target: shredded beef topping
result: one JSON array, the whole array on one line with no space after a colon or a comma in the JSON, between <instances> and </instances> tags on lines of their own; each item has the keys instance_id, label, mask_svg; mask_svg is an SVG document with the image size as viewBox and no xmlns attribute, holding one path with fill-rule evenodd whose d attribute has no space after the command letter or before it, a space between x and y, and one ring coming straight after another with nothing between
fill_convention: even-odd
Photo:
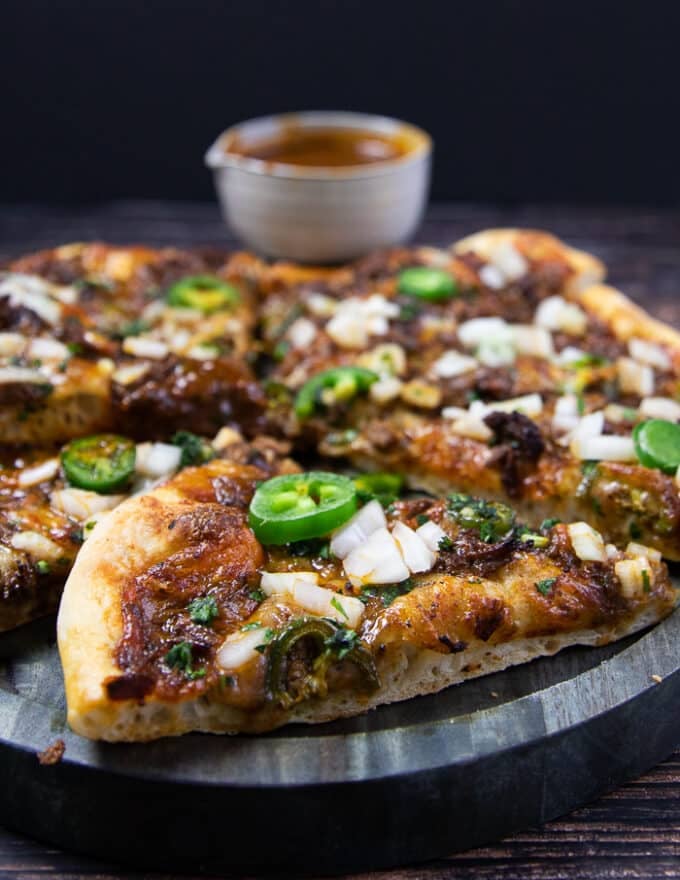
<instances>
[{"instance_id":1,"label":"shredded beef topping","mask_svg":"<svg viewBox=\"0 0 680 880\"><path fill-rule=\"evenodd\" d=\"M496 411L487 415L484 420L488 427L494 432L496 444L494 458L501 468L501 477L503 485L511 498L520 495L522 480L538 460L545 449L545 445L539 429L532 420L518 412L506 413Z\"/></svg>"}]
</instances>

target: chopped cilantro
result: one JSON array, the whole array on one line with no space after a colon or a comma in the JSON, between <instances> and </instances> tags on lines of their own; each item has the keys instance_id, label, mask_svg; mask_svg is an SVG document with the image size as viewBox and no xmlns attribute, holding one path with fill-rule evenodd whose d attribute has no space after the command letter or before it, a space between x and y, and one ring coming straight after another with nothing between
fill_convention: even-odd
<instances>
[{"instance_id":1,"label":"chopped cilantro","mask_svg":"<svg viewBox=\"0 0 680 880\"><path fill-rule=\"evenodd\" d=\"M268 644L272 641L275 635L275 631L270 628L266 628L263 633L264 642L256 646L255 645L255 650L260 653L264 653Z\"/></svg>"},{"instance_id":2,"label":"chopped cilantro","mask_svg":"<svg viewBox=\"0 0 680 880\"><path fill-rule=\"evenodd\" d=\"M83 347L81 343L75 342L67 342L66 346L71 355L80 355L83 351Z\"/></svg>"},{"instance_id":3,"label":"chopped cilantro","mask_svg":"<svg viewBox=\"0 0 680 880\"><path fill-rule=\"evenodd\" d=\"M192 622L204 625L210 625L214 619L218 616L219 610L214 596L206 596L204 597L198 597L192 600L188 605L188 609Z\"/></svg>"},{"instance_id":4,"label":"chopped cilantro","mask_svg":"<svg viewBox=\"0 0 680 880\"><path fill-rule=\"evenodd\" d=\"M343 626L338 626L331 636L325 639L324 644L325 649L341 660L345 658L356 646L359 638L356 632Z\"/></svg>"},{"instance_id":5,"label":"chopped cilantro","mask_svg":"<svg viewBox=\"0 0 680 880\"><path fill-rule=\"evenodd\" d=\"M447 551L453 549L454 543L452 539L447 535L443 536L438 543L438 551Z\"/></svg>"},{"instance_id":6,"label":"chopped cilantro","mask_svg":"<svg viewBox=\"0 0 680 880\"><path fill-rule=\"evenodd\" d=\"M639 540L642 536L642 530L636 521L632 520L629 526L629 533L630 537L634 540Z\"/></svg>"},{"instance_id":7,"label":"chopped cilantro","mask_svg":"<svg viewBox=\"0 0 680 880\"><path fill-rule=\"evenodd\" d=\"M651 585L650 584L650 577L648 569L643 568L641 572L642 579L643 583L644 592L650 592Z\"/></svg>"},{"instance_id":8,"label":"chopped cilantro","mask_svg":"<svg viewBox=\"0 0 680 880\"><path fill-rule=\"evenodd\" d=\"M608 363L607 359L599 355L587 353L582 356L574 360L569 362L568 366L575 369L579 369L590 366L600 366Z\"/></svg>"},{"instance_id":9,"label":"chopped cilantro","mask_svg":"<svg viewBox=\"0 0 680 880\"><path fill-rule=\"evenodd\" d=\"M220 688L224 689L224 688L233 686L235 682L234 676L229 675L223 675L225 674L219 676L219 684Z\"/></svg>"},{"instance_id":10,"label":"chopped cilantro","mask_svg":"<svg viewBox=\"0 0 680 880\"><path fill-rule=\"evenodd\" d=\"M252 631L258 629L262 627L262 623L258 621L255 621L244 625L241 628L241 632L245 632Z\"/></svg>"},{"instance_id":11,"label":"chopped cilantro","mask_svg":"<svg viewBox=\"0 0 680 880\"><path fill-rule=\"evenodd\" d=\"M332 607L336 609L346 620L349 620L349 616L339 600L337 596L332 599L330 603Z\"/></svg>"},{"instance_id":12,"label":"chopped cilantro","mask_svg":"<svg viewBox=\"0 0 680 880\"><path fill-rule=\"evenodd\" d=\"M249 591L248 596L252 600L257 602L261 602L265 600L266 594L260 589L256 589Z\"/></svg>"},{"instance_id":13,"label":"chopped cilantro","mask_svg":"<svg viewBox=\"0 0 680 880\"><path fill-rule=\"evenodd\" d=\"M553 578L542 579L535 583L535 586L538 592L542 594L543 596L547 596L550 592L557 580L557 577L551 577Z\"/></svg>"},{"instance_id":14,"label":"chopped cilantro","mask_svg":"<svg viewBox=\"0 0 680 880\"><path fill-rule=\"evenodd\" d=\"M578 415L583 416L585 412L586 405L585 404L585 400L583 394L579 392L576 396L577 407Z\"/></svg>"},{"instance_id":15,"label":"chopped cilantro","mask_svg":"<svg viewBox=\"0 0 680 880\"><path fill-rule=\"evenodd\" d=\"M48 575L51 571L50 563L45 560L40 560L36 562L36 569L38 573L42 575Z\"/></svg>"},{"instance_id":16,"label":"chopped cilantro","mask_svg":"<svg viewBox=\"0 0 680 880\"><path fill-rule=\"evenodd\" d=\"M184 641L174 645L166 654L164 658L166 664L170 667L179 670L188 678L192 680L203 677L207 674L205 668L197 669L193 669L193 650L192 645L188 642Z\"/></svg>"},{"instance_id":17,"label":"chopped cilantro","mask_svg":"<svg viewBox=\"0 0 680 880\"><path fill-rule=\"evenodd\" d=\"M290 343L285 340L280 340L275 346L272 353L272 356L275 361L279 362L283 360L290 349Z\"/></svg>"},{"instance_id":18,"label":"chopped cilantro","mask_svg":"<svg viewBox=\"0 0 680 880\"><path fill-rule=\"evenodd\" d=\"M382 586L369 586L364 588L359 598L366 604L371 598L376 598L380 600L385 608L390 606L397 598L410 592L415 585L410 577L405 580L398 583Z\"/></svg>"},{"instance_id":19,"label":"chopped cilantro","mask_svg":"<svg viewBox=\"0 0 680 880\"><path fill-rule=\"evenodd\" d=\"M425 514L418 514L416 517L416 522L418 526L422 526L423 525L429 521L429 516Z\"/></svg>"},{"instance_id":20,"label":"chopped cilantro","mask_svg":"<svg viewBox=\"0 0 680 880\"><path fill-rule=\"evenodd\" d=\"M183 430L175 433L170 442L181 449L180 467L202 464L209 461L216 455L210 444L198 436L188 431Z\"/></svg>"},{"instance_id":21,"label":"chopped cilantro","mask_svg":"<svg viewBox=\"0 0 680 880\"><path fill-rule=\"evenodd\" d=\"M581 470L583 475L588 477L593 476L598 466L598 461L594 460L587 460L582 462L581 466Z\"/></svg>"},{"instance_id":22,"label":"chopped cilantro","mask_svg":"<svg viewBox=\"0 0 680 880\"><path fill-rule=\"evenodd\" d=\"M319 557L327 559L330 554L329 544L327 540L323 539L310 539L289 543L287 547L291 555L297 557L306 557L310 558Z\"/></svg>"},{"instance_id":23,"label":"chopped cilantro","mask_svg":"<svg viewBox=\"0 0 680 880\"><path fill-rule=\"evenodd\" d=\"M398 319L401 321L410 321L415 319L422 313L422 307L415 303L408 303L400 306L400 309Z\"/></svg>"},{"instance_id":24,"label":"chopped cilantro","mask_svg":"<svg viewBox=\"0 0 680 880\"><path fill-rule=\"evenodd\" d=\"M325 439L326 443L332 446L343 446L350 445L358 436L358 431L354 429L346 429L346 430L327 434Z\"/></svg>"},{"instance_id":25,"label":"chopped cilantro","mask_svg":"<svg viewBox=\"0 0 680 880\"><path fill-rule=\"evenodd\" d=\"M83 529L74 529L69 532L69 536L72 542L80 544L84 542Z\"/></svg>"},{"instance_id":26,"label":"chopped cilantro","mask_svg":"<svg viewBox=\"0 0 680 880\"><path fill-rule=\"evenodd\" d=\"M115 338L124 339L124 338L137 336L149 330L151 326L148 321L138 318L137 318L120 325L111 335Z\"/></svg>"},{"instance_id":27,"label":"chopped cilantro","mask_svg":"<svg viewBox=\"0 0 680 880\"><path fill-rule=\"evenodd\" d=\"M561 520L557 518L547 518L542 521L539 528L542 531L546 531L552 529L556 525L561 523Z\"/></svg>"}]
</instances>

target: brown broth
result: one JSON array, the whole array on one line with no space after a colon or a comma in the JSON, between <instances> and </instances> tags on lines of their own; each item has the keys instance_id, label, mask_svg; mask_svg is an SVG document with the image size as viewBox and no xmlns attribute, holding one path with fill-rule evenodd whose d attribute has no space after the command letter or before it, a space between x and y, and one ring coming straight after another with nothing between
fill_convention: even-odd
<instances>
[{"instance_id":1,"label":"brown broth","mask_svg":"<svg viewBox=\"0 0 680 880\"><path fill-rule=\"evenodd\" d=\"M278 137L247 145L237 139L229 145L228 152L273 163L315 167L332 167L366 165L398 158L406 154L412 146L408 140L398 134L390 135L360 129L291 127L283 130Z\"/></svg>"}]
</instances>

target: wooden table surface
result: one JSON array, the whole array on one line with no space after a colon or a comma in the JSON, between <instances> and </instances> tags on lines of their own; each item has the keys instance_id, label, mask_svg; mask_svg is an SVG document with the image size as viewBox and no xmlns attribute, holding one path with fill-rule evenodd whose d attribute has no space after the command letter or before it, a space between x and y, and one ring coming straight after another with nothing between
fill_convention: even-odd
<instances>
[{"instance_id":1,"label":"wooden table surface","mask_svg":"<svg viewBox=\"0 0 680 880\"><path fill-rule=\"evenodd\" d=\"M376 880L444 880L448 878L502 878L509 880L611 880L680 878L680 748L664 763L644 776L559 820L514 835L494 845L414 867L354 876ZM680 327L680 211L616 207L538 206L503 207L455 203L434 205L429 211L417 240L442 246L464 235L487 226L516 225L547 229L600 256L609 267L609 280L663 319ZM64 242L88 239L182 245L195 244L232 245L214 205L189 203L119 202L76 209L21 204L0 208L0 258ZM62 852L0 828L0 877L27 880L55 878L168 878L172 875L134 872Z\"/></svg>"}]
</instances>

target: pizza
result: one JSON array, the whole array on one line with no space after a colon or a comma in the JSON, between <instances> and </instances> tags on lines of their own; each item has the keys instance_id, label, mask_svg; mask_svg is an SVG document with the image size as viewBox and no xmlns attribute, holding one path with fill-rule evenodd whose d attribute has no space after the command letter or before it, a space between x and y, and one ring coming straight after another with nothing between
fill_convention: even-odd
<instances>
[{"instance_id":1,"label":"pizza","mask_svg":"<svg viewBox=\"0 0 680 880\"><path fill-rule=\"evenodd\" d=\"M542 232L508 229L480 232L447 248L398 247L340 267L322 268L265 262L249 254L89 244L68 245L13 260L0 272L0 629L8 629L59 608L58 631L71 726L85 736L108 740L145 740L192 730L261 732L292 721L324 721L421 694L576 644L602 645L653 623L672 611L678 597L663 559L680 560L680 337L605 283L601 261Z\"/></svg>"},{"instance_id":2,"label":"pizza","mask_svg":"<svg viewBox=\"0 0 680 880\"><path fill-rule=\"evenodd\" d=\"M237 431L224 426L211 441L187 431L179 431L167 438L167 442L134 442L131 438L115 434L99 434L77 439L57 449L4 450L0 457L0 633L57 610L64 584L80 550L96 525L106 518L122 501L151 489L183 468L221 457L235 461L257 461L262 471L272 475L285 465L288 443L260 436L247 445Z\"/></svg>"},{"instance_id":3,"label":"pizza","mask_svg":"<svg viewBox=\"0 0 680 880\"><path fill-rule=\"evenodd\" d=\"M512 503L531 524L551 516L588 521L614 543L641 540L675 561L680 558L680 500L676 480L677 460L650 469L633 436L650 422L680 420L680 334L649 317L617 291L600 283L604 269L592 258L564 247L549 235L512 230L491 230L462 240L448 253L425 248L396 252L357 269L298 279L290 268L283 286L278 275L263 306L263 334L272 359L268 389L279 406L280 430L324 455L349 460L358 467L402 472L412 487L439 493L453 488Z\"/></svg>"},{"instance_id":4,"label":"pizza","mask_svg":"<svg viewBox=\"0 0 680 880\"><path fill-rule=\"evenodd\" d=\"M145 740L197 730L227 733L267 731L289 722L319 722L362 712L378 705L423 694L576 644L599 645L631 633L670 613L677 595L658 552L632 542L621 552L585 523L549 524L534 533L518 520L512 508L455 493L444 499L426 497L390 502L386 510L376 496L359 504L357 485L385 488L331 472L291 472L265 481L260 468L217 459L199 468L190 468L150 492L126 501L95 529L78 556L59 611L58 634L71 728L87 737L115 741Z\"/></svg>"},{"instance_id":5,"label":"pizza","mask_svg":"<svg viewBox=\"0 0 680 880\"><path fill-rule=\"evenodd\" d=\"M60 443L79 436L116 427L143 439L158 439L189 424L199 433L214 434L222 425L254 423L266 404L247 360L253 350L254 311L252 306L247 257L225 261L224 256L90 244L66 246L13 261L0 276L0 435L6 445Z\"/></svg>"}]
</instances>

